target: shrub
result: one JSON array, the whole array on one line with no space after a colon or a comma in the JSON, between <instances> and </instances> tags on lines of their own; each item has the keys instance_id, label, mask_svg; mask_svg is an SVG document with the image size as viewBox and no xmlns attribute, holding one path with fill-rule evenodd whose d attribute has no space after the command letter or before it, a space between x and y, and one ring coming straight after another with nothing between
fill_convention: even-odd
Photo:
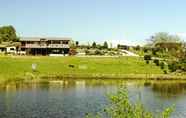
<instances>
[{"instance_id":1,"label":"shrub","mask_svg":"<svg viewBox=\"0 0 186 118\"><path fill-rule=\"evenodd\" d=\"M163 69L165 68L165 63L163 62L160 63L160 68Z\"/></svg>"},{"instance_id":2,"label":"shrub","mask_svg":"<svg viewBox=\"0 0 186 118\"><path fill-rule=\"evenodd\" d=\"M144 55L144 60L151 60L151 55Z\"/></svg>"},{"instance_id":3,"label":"shrub","mask_svg":"<svg viewBox=\"0 0 186 118\"><path fill-rule=\"evenodd\" d=\"M156 59L153 61L156 65L157 66L161 65L159 64L159 60L157 59Z\"/></svg>"},{"instance_id":4,"label":"shrub","mask_svg":"<svg viewBox=\"0 0 186 118\"><path fill-rule=\"evenodd\" d=\"M104 53L100 50L96 50L95 53L95 55L104 55Z\"/></svg>"},{"instance_id":5,"label":"shrub","mask_svg":"<svg viewBox=\"0 0 186 118\"><path fill-rule=\"evenodd\" d=\"M154 48L152 50L152 54L156 56L157 56L158 49Z\"/></svg>"},{"instance_id":6,"label":"shrub","mask_svg":"<svg viewBox=\"0 0 186 118\"><path fill-rule=\"evenodd\" d=\"M149 60L146 60L146 64L149 64Z\"/></svg>"},{"instance_id":7,"label":"shrub","mask_svg":"<svg viewBox=\"0 0 186 118\"><path fill-rule=\"evenodd\" d=\"M71 48L69 51L69 55L76 55L77 53L76 49Z\"/></svg>"},{"instance_id":8,"label":"shrub","mask_svg":"<svg viewBox=\"0 0 186 118\"><path fill-rule=\"evenodd\" d=\"M180 68L177 62L172 62L168 64L168 68L171 72L175 72L176 70Z\"/></svg>"},{"instance_id":9,"label":"shrub","mask_svg":"<svg viewBox=\"0 0 186 118\"><path fill-rule=\"evenodd\" d=\"M146 48L143 49L144 53L148 53L146 52L150 51Z\"/></svg>"},{"instance_id":10,"label":"shrub","mask_svg":"<svg viewBox=\"0 0 186 118\"><path fill-rule=\"evenodd\" d=\"M163 74L167 74L167 70L162 71L165 73Z\"/></svg>"},{"instance_id":11,"label":"shrub","mask_svg":"<svg viewBox=\"0 0 186 118\"><path fill-rule=\"evenodd\" d=\"M109 95L108 98L110 102L109 102L110 104L104 109L102 113L100 113L95 116L88 114L87 114L86 118L101 118L105 116L106 114L107 118L155 118L152 113L145 110L143 106L140 102L133 104L129 101L129 99L128 94L126 90L120 90L115 94ZM172 113L173 109L174 108L168 108L164 111L162 112L160 117L163 118L169 118L171 113Z\"/></svg>"}]
</instances>

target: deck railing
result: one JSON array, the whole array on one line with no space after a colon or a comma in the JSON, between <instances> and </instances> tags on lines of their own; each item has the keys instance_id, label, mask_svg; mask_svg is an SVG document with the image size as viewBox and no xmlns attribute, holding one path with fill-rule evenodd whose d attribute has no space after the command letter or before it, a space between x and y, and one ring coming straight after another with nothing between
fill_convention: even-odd
<instances>
[{"instance_id":1,"label":"deck railing","mask_svg":"<svg viewBox=\"0 0 186 118\"><path fill-rule=\"evenodd\" d=\"M45 44L24 44L26 45L21 47L30 48L69 48L69 45L67 44L47 44L49 45Z\"/></svg>"},{"instance_id":2,"label":"deck railing","mask_svg":"<svg viewBox=\"0 0 186 118\"><path fill-rule=\"evenodd\" d=\"M48 48L69 48L69 45L67 44L50 44L49 43Z\"/></svg>"}]
</instances>

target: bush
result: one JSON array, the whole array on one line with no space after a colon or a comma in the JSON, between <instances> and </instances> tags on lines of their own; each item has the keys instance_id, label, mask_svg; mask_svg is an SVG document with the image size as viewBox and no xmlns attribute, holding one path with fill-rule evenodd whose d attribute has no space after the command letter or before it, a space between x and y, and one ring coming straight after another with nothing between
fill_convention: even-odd
<instances>
[{"instance_id":1,"label":"bush","mask_svg":"<svg viewBox=\"0 0 186 118\"><path fill-rule=\"evenodd\" d=\"M144 55L144 60L151 60L151 55Z\"/></svg>"},{"instance_id":2,"label":"bush","mask_svg":"<svg viewBox=\"0 0 186 118\"><path fill-rule=\"evenodd\" d=\"M154 56L158 56L157 55L158 50L155 48L152 49L152 53Z\"/></svg>"},{"instance_id":3,"label":"bush","mask_svg":"<svg viewBox=\"0 0 186 118\"><path fill-rule=\"evenodd\" d=\"M129 99L128 94L126 90L121 90L114 94L108 96L109 102L110 104L104 109L102 113L100 113L95 116L88 114L87 114L86 118L106 118L104 117L106 114L107 118L155 118L152 113L145 110L143 106L140 102L134 104L129 101ZM164 111L162 112L160 117L163 118L169 118L171 113L172 113L173 109L174 108L168 108Z\"/></svg>"},{"instance_id":4,"label":"bush","mask_svg":"<svg viewBox=\"0 0 186 118\"><path fill-rule=\"evenodd\" d=\"M96 50L95 53L95 55L104 55L104 53L100 50Z\"/></svg>"},{"instance_id":5,"label":"bush","mask_svg":"<svg viewBox=\"0 0 186 118\"><path fill-rule=\"evenodd\" d=\"M163 74L167 74L167 70L162 71L165 73Z\"/></svg>"},{"instance_id":6,"label":"bush","mask_svg":"<svg viewBox=\"0 0 186 118\"><path fill-rule=\"evenodd\" d=\"M163 62L160 63L160 68L163 69L165 68L165 63Z\"/></svg>"},{"instance_id":7,"label":"bush","mask_svg":"<svg viewBox=\"0 0 186 118\"><path fill-rule=\"evenodd\" d=\"M77 53L76 49L71 48L69 51L69 55L76 55Z\"/></svg>"},{"instance_id":8,"label":"bush","mask_svg":"<svg viewBox=\"0 0 186 118\"><path fill-rule=\"evenodd\" d=\"M146 60L146 64L149 64L149 60Z\"/></svg>"},{"instance_id":9,"label":"bush","mask_svg":"<svg viewBox=\"0 0 186 118\"><path fill-rule=\"evenodd\" d=\"M143 49L144 53L146 53L150 50L146 48L145 48Z\"/></svg>"},{"instance_id":10,"label":"bush","mask_svg":"<svg viewBox=\"0 0 186 118\"><path fill-rule=\"evenodd\" d=\"M159 60L157 59L156 59L153 61L156 65L157 66L161 65L159 64Z\"/></svg>"},{"instance_id":11,"label":"bush","mask_svg":"<svg viewBox=\"0 0 186 118\"><path fill-rule=\"evenodd\" d=\"M172 62L168 64L168 68L171 72L175 72L177 70L181 68L179 64L177 63L179 62Z\"/></svg>"}]
</instances>

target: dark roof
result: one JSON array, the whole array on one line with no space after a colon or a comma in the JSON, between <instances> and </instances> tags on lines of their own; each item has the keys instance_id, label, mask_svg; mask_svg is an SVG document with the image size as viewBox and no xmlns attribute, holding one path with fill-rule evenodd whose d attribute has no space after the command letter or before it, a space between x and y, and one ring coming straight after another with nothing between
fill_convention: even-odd
<instances>
[{"instance_id":1,"label":"dark roof","mask_svg":"<svg viewBox=\"0 0 186 118\"><path fill-rule=\"evenodd\" d=\"M66 37L22 37L21 36L20 41L39 41L43 39L46 40L65 40L69 41L73 39L72 38Z\"/></svg>"}]
</instances>

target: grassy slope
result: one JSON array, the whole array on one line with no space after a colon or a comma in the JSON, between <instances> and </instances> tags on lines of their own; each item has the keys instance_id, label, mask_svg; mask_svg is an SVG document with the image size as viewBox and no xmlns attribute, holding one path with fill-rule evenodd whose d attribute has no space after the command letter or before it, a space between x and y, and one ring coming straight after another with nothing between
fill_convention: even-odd
<instances>
[{"instance_id":1,"label":"grassy slope","mask_svg":"<svg viewBox=\"0 0 186 118\"><path fill-rule=\"evenodd\" d=\"M152 64L147 65L143 60L143 59L135 57L128 57L110 58L90 57L92 58L84 57L0 57L0 78L7 78L19 76L23 76L25 72L32 72L32 71L31 67L32 63L37 63L38 67L37 69L39 74L45 75L50 74L69 74L73 73L80 74L148 74L162 74L162 70L158 69L160 68ZM69 64L71 64L75 65L75 67L70 69Z\"/></svg>"}]
</instances>

